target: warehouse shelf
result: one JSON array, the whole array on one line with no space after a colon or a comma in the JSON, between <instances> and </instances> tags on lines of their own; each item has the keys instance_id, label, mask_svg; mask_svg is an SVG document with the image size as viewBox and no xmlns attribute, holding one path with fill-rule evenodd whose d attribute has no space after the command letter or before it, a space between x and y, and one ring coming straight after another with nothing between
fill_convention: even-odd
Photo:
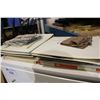
<instances>
[{"instance_id":1,"label":"warehouse shelf","mask_svg":"<svg viewBox=\"0 0 100 100\"><path fill-rule=\"evenodd\" d=\"M51 25L45 24L45 31L49 33L52 33L56 36L78 36L78 34L76 33L69 32L65 31L62 29L60 29L60 28L53 25Z\"/></svg>"}]
</instances>

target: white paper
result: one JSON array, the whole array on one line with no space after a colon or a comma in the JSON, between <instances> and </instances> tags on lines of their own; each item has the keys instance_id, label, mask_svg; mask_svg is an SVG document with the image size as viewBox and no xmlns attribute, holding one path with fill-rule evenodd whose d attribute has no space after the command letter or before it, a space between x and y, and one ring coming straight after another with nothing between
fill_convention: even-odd
<instances>
[{"instance_id":1,"label":"white paper","mask_svg":"<svg viewBox=\"0 0 100 100\"><path fill-rule=\"evenodd\" d=\"M60 43L64 40L70 37L54 37L49 40L45 43L43 44L32 52L34 54L41 54L53 56L67 57L71 58L86 59L100 59L100 37L98 36L94 36L96 37L93 37L92 45L89 46L84 49L81 49L68 46L61 45Z\"/></svg>"},{"instance_id":2,"label":"white paper","mask_svg":"<svg viewBox=\"0 0 100 100\"><path fill-rule=\"evenodd\" d=\"M6 46L4 44L2 47L2 52L5 53L18 54L25 54L26 52L26 54L31 52L31 51L35 49L43 43L53 36L53 34L42 34L42 38L39 40L28 45L19 47L13 46L4 47Z\"/></svg>"}]
</instances>

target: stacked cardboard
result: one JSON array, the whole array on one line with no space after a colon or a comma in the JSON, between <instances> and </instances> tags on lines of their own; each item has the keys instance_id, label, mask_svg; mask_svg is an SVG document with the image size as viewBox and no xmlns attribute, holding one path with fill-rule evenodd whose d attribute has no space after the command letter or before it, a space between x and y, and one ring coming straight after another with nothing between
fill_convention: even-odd
<instances>
[{"instance_id":1,"label":"stacked cardboard","mask_svg":"<svg viewBox=\"0 0 100 100\"><path fill-rule=\"evenodd\" d=\"M75 48L67 46L65 46L61 45L61 42L66 39L66 40L70 38L66 37L68 38L64 37L54 37L46 42L46 43L42 45L31 53L34 53L32 54L37 56L41 58L39 59L37 59L36 63L46 66L58 68L68 69L75 70L87 71L100 73L100 43L99 45L100 41L100 37L98 36L94 37L93 38L92 43L93 44L83 49ZM48 45L48 49L47 47Z\"/></svg>"}]
</instances>

